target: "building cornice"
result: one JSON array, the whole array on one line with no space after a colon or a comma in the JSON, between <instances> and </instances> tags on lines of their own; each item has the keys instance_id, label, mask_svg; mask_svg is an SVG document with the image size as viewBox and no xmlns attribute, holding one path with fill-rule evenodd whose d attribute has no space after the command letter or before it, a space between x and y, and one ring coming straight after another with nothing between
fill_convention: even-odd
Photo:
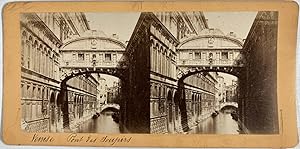
<instances>
[{"instance_id":1,"label":"building cornice","mask_svg":"<svg viewBox=\"0 0 300 149\"><path fill-rule=\"evenodd\" d=\"M162 30L162 35L173 41L172 44L173 42L175 47L176 46L179 44L179 40L177 40L177 38L173 36L173 35L162 23L155 15L154 13L150 12L147 14L155 21L151 23L153 24L152 25L161 27L162 28L161 32Z\"/></svg>"},{"instance_id":2,"label":"building cornice","mask_svg":"<svg viewBox=\"0 0 300 149\"><path fill-rule=\"evenodd\" d=\"M200 12L200 18L201 18L203 23L204 23L205 28L209 28L205 17L203 13L204 12Z\"/></svg>"},{"instance_id":3,"label":"building cornice","mask_svg":"<svg viewBox=\"0 0 300 149\"><path fill-rule=\"evenodd\" d=\"M227 36L219 35L201 35L199 36L195 36L187 39L183 41L178 45L178 49L186 43L190 41L199 39L204 38L217 38L226 39L233 42L234 44L235 42L238 46L243 47L243 43L237 39Z\"/></svg>"},{"instance_id":4,"label":"building cornice","mask_svg":"<svg viewBox=\"0 0 300 149\"><path fill-rule=\"evenodd\" d=\"M80 12L82 18L84 23L85 23L85 24L87 28L87 30L90 30L90 27L86 18L85 14L82 12Z\"/></svg>"},{"instance_id":5,"label":"building cornice","mask_svg":"<svg viewBox=\"0 0 300 149\"><path fill-rule=\"evenodd\" d=\"M75 42L83 40L89 40L94 39L103 40L107 40L117 44L118 45L125 49L126 47L126 45L120 41L118 40L106 37L95 37L89 36L91 37L82 37L71 40L65 43L64 44L62 47L62 49L68 45Z\"/></svg>"},{"instance_id":6,"label":"building cornice","mask_svg":"<svg viewBox=\"0 0 300 149\"><path fill-rule=\"evenodd\" d=\"M25 16L27 16L29 20L30 23L33 24L33 25L41 30L45 31L45 35L50 41L54 42L54 43L57 47L61 47L63 44L61 40L57 37L56 36L51 30L45 23L46 22L42 21L40 17L35 13L26 13Z\"/></svg>"}]
</instances>

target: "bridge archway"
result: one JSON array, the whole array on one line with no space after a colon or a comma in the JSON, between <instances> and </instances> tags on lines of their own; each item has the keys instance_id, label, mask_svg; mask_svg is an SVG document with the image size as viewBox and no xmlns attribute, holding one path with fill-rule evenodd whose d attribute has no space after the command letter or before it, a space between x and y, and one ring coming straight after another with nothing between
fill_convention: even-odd
<instances>
[{"instance_id":1,"label":"bridge archway","mask_svg":"<svg viewBox=\"0 0 300 149\"><path fill-rule=\"evenodd\" d=\"M220 110L227 108L231 108L238 109L238 103L236 102L223 102L225 103L221 103L220 108Z\"/></svg>"},{"instance_id":2,"label":"bridge archway","mask_svg":"<svg viewBox=\"0 0 300 149\"><path fill-rule=\"evenodd\" d=\"M69 110L68 97L69 96L68 94L67 83L69 80L78 76L84 75L97 74L105 74L116 77L116 78L120 79L121 83L126 79L125 74L127 72L123 71L119 70L121 69L114 71L110 71L107 69L101 69L97 70L92 70L82 71L71 73L67 76L62 81L60 85L60 91L59 96L60 94L58 101L60 101L61 104L62 102L62 107L61 107L63 114L63 128L67 131L69 131L70 127L70 122L68 108ZM76 100L77 103L75 104L78 106L76 110L77 110L79 119L83 117L84 109L84 99L82 96L78 96ZM118 111L120 109L119 107Z\"/></svg>"},{"instance_id":3,"label":"bridge archway","mask_svg":"<svg viewBox=\"0 0 300 149\"><path fill-rule=\"evenodd\" d=\"M218 69L205 68L203 69L192 69L178 76L178 86L179 94L177 95L180 102L179 103L179 107L181 114L181 125L184 126L183 129L185 131L189 130L188 117L186 114L189 106L189 103L187 103L187 99L185 98L189 97L190 93L186 93L186 86L185 79L191 76L201 73L205 76L210 75L209 72L221 72L230 75L235 76L238 80L240 73L240 71L243 71L242 68ZM195 122L199 121L199 117L206 112L210 109L202 109L202 106L212 105L213 103L212 102L203 104L202 95L204 93L194 93L194 91L191 95L192 103L192 121L196 121ZM208 95L211 96L208 98L214 98L213 102L214 102L216 97L215 96L218 93L212 94ZM210 110L214 111L218 110L217 106L212 106L215 108ZM204 100L204 102L208 102L205 99ZM207 95L204 96L207 98ZM223 108L222 106L220 109ZM217 80L214 81L217 82ZM216 100L216 101L220 102L217 100ZM231 105L226 105L229 106ZM237 105L236 108L237 110Z\"/></svg>"},{"instance_id":4,"label":"bridge archway","mask_svg":"<svg viewBox=\"0 0 300 149\"><path fill-rule=\"evenodd\" d=\"M236 77L239 78L241 74L241 70L242 72L243 70L242 68L226 67L217 67L213 68L207 67L199 67L195 68L192 68L180 70L177 75L178 82L180 82L187 78L187 77L200 73L218 72L219 72L231 75Z\"/></svg>"},{"instance_id":5,"label":"bridge archway","mask_svg":"<svg viewBox=\"0 0 300 149\"><path fill-rule=\"evenodd\" d=\"M101 108L100 113L107 110L111 110L115 112L118 112L120 109L120 105L116 104L105 104L107 105L103 105Z\"/></svg>"}]
</instances>

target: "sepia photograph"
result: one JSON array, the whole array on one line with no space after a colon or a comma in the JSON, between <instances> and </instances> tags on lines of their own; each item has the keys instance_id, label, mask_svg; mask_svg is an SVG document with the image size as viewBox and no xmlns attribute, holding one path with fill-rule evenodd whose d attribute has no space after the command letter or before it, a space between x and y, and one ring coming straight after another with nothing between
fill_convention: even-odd
<instances>
[{"instance_id":1,"label":"sepia photograph","mask_svg":"<svg viewBox=\"0 0 300 149\"><path fill-rule=\"evenodd\" d=\"M278 11L221 11L172 11L158 12L33 12L21 13L19 17L20 29L20 44L21 80L20 84L21 96L19 100L21 117L20 129L25 132L32 133L79 133L124 134L138 133L147 134L279 134L279 128L277 94L277 45Z\"/></svg>"}]
</instances>

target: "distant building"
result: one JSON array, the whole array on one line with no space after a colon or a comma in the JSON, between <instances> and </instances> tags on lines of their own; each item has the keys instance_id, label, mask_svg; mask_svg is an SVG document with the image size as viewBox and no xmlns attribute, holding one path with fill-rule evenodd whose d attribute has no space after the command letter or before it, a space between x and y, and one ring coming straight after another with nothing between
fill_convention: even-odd
<instances>
[{"instance_id":1,"label":"distant building","mask_svg":"<svg viewBox=\"0 0 300 149\"><path fill-rule=\"evenodd\" d=\"M238 95L237 92L237 84L230 84L232 85L225 86L226 96L226 100L224 101L229 102L237 102Z\"/></svg>"},{"instance_id":2,"label":"distant building","mask_svg":"<svg viewBox=\"0 0 300 149\"><path fill-rule=\"evenodd\" d=\"M224 77L220 76L217 77L218 82L217 85L218 91L217 95L218 93L218 98L219 102L225 102L226 96L225 98L226 94L225 90L226 92L225 87L226 85L224 81Z\"/></svg>"},{"instance_id":3,"label":"distant building","mask_svg":"<svg viewBox=\"0 0 300 149\"><path fill-rule=\"evenodd\" d=\"M199 73L188 77L184 80L185 86L186 84L185 88L187 91L186 95L187 109L188 113L190 110L192 114L189 116L192 121L199 121L208 117L212 114L212 112L216 110L218 105L216 95L217 91L216 84L217 84L216 73L212 72L206 73ZM192 126L192 122L189 122L189 125Z\"/></svg>"},{"instance_id":4,"label":"distant building","mask_svg":"<svg viewBox=\"0 0 300 149\"><path fill-rule=\"evenodd\" d=\"M120 86L119 82L115 81L114 80L113 85L112 87L108 87L107 90L107 103L114 103L118 104L120 101L119 102L120 98Z\"/></svg>"},{"instance_id":5,"label":"distant building","mask_svg":"<svg viewBox=\"0 0 300 149\"><path fill-rule=\"evenodd\" d=\"M99 93L97 97L98 105L99 108L100 106L100 105L108 103L107 102L107 81L105 79L100 76L102 75L98 75L98 79L99 85L97 87L99 91Z\"/></svg>"}]
</instances>

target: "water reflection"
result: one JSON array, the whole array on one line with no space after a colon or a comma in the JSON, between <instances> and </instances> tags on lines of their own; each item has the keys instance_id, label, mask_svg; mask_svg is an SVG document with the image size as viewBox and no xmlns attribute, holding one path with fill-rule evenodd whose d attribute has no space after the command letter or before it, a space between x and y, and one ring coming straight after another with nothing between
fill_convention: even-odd
<instances>
[{"instance_id":1,"label":"water reflection","mask_svg":"<svg viewBox=\"0 0 300 149\"><path fill-rule=\"evenodd\" d=\"M239 134L239 128L238 123L234 120L232 119L231 112L226 111L222 111L215 117L214 118L210 117L207 119L201 122L196 127L192 128L192 130L188 133L197 134Z\"/></svg>"},{"instance_id":2,"label":"water reflection","mask_svg":"<svg viewBox=\"0 0 300 149\"><path fill-rule=\"evenodd\" d=\"M111 111L107 111L100 113L99 117L95 119L91 119L86 121L82 124L79 126L78 131L80 133L120 133L119 124L114 121L113 122L112 114L115 112Z\"/></svg>"}]
</instances>

